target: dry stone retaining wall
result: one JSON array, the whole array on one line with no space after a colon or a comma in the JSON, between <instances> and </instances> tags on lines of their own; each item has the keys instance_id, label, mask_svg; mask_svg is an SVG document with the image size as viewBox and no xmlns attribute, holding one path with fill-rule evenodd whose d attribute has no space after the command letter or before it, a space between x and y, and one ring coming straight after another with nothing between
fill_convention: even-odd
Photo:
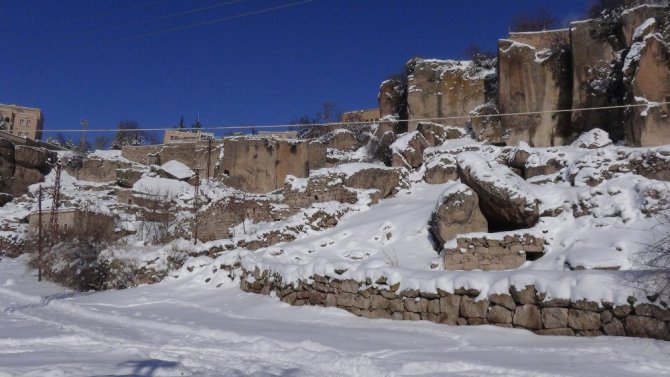
<instances>
[{"instance_id":1,"label":"dry stone retaining wall","mask_svg":"<svg viewBox=\"0 0 670 377\"><path fill-rule=\"evenodd\" d=\"M486 237L457 237L457 247L444 249L444 264L446 270L472 270L477 269L486 271L514 269L520 267L527 259L533 260L542 255L544 248L544 240L528 234L522 235L509 235L500 240L490 239Z\"/></svg>"},{"instance_id":2,"label":"dry stone retaining wall","mask_svg":"<svg viewBox=\"0 0 670 377\"><path fill-rule=\"evenodd\" d=\"M421 292L417 290L399 290L399 284L388 285L384 276L376 281L359 282L354 280L315 275L306 280L302 280L295 284L284 284L279 274L257 269L250 271L242 270L240 288L244 291L268 295L272 291L284 302L294 306L311 305L341 308L361 317L403 320L425 320L452 325L480 325L487 324L512 328L524 328L541 335L592 336L604 335L641 337L670 340L670 310L666 307L649 304L634 305L634 300L630 299L631 304L616 306L608 302L572 301L562 299L546 300L546 294L536 291L535 286L527 286L520 290L512 286L506 294L491 294L485 299L477 300L480 293L477 289L455 289L453 293L439 290L435 293Z\"/></svg>"}]
</instances>

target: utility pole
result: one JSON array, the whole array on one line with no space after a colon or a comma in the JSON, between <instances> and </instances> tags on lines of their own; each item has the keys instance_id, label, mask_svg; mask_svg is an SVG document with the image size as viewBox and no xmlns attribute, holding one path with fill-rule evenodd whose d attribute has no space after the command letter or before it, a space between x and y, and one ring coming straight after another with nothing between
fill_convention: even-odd
<instances>
[{"instance_id":1,"label":"utility pole","mask_svg":"<svg viewBox=\"0 0 670 377\"><path fill-rule=\"evenodd\" d=\"M85 119L84 119L80 121L80 123L82 127L82 131L80 139L80 149L82 154L85 154L86 148L86 131L88 127L89 123L89 121Z\"/></svg>"},{"instance_id":2,"label":"utility pole","mask_svg":"<svg viewBox=\"0 0 670 377\"><path fill-rule=\"evenodd\" d=\"M56 174L52 197L52 205L50 217L50 230L52 238L57 237L58 231L58 208L60 204L60 198L61 176L62 166L59 160L56 165Z\"/></svg>"},{"instance_id":3,"label":"utility pole","mask_svg":"<svg viewBox=\"0 0 670 377\"><path fill-rule=\"evenodd\" d=\"M208 137L208 145L207 164L207 180L211 179L210 178L211 157L212 147L212 137Z\"/></svg>"},{"instance_id":4,"label":"utility pole","mask_svg":"<svg viewBox=\"0 0 670 377\"><path fill-rule=\"evenodd\" d=\"M200 183L200 179L199 175L202 168L195 168L195 180L194 185L195 189L194 194L194 214L193 235L194 245L197 245L198 235L198 213L199 207L198 198Z\"/></svg>"},{"instance_id":5,"label":"utility pole","mask_svg":"<svg viewBox=\"0 0 670 377\"><path fill-rule=\"evenodd\" d=\"M43 227L42 220L42 188L41 184L38 188L38 281L42 281L42 225Z\"/></svg>"}]
</instances>

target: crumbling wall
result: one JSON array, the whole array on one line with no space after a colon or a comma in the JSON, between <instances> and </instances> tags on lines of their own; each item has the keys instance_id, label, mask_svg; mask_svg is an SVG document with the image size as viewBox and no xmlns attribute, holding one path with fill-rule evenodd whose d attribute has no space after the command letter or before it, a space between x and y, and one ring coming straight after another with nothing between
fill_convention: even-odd
<instances>
[{"instance_id":1,"label":"crumbling wall","mask_svg":"<svg viewBox=\"0 0 670 377\"><path fill-rule=\"evenodd\" d=\"M544 250L544 240L528 234L516 235L507 235L501 239L490 239L484 236L472 237L457 237L456 242L456 247L446 248L443 252L445 270L484 270L482 271L516 269L528 260L534 260L540 257Z\"/></svg>"},{"instance_id":2,"label":"crumbling wall","mask_svg":"<svg viewBox=\"0 0 670 377\"><path fill-rule=\"evenodd\" d=\"M188 166L191 170L200 169L200 178L207 178L207 162L209 157L210 165L210 177L216 176L218 172L220 156L224 142L215 139L211 143L211 153L209 141L203 141L184 143L138 146L123 146L121 156L131 161L146 165L161 165L171 160L176 160Z\"/></svg>"}]
</instances>

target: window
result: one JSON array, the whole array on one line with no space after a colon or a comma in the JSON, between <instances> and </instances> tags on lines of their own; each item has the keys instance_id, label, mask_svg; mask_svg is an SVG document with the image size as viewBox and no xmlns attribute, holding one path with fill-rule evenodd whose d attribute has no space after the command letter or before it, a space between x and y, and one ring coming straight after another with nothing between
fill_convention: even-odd
<instances>
[{"instance_id":1,"label":"window","mask_svg":"<svg viewBox=\"0 0 670 377\"><path fill-rule=\"evenodd\" d=\"M20 119L20 121L19 125L22 126L24 125L24 119Z\"/></svg>"},{"instance_id":2,"label":"window","mask_svg":"<svg viewBox=\"0 0 670 377\"><path fill-rule=\"evenodd\" d=\"M26 127L31 127L31 120L27 120L26 125Z\"/></svg>"}]
</instances>

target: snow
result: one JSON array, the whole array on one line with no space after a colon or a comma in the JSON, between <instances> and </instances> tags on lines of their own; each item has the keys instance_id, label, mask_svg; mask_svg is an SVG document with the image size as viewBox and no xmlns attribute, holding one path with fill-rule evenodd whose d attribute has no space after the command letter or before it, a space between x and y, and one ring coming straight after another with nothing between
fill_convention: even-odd
<instances>
[{"instance_id":1,"label":"snow","mask_svg":"<svg viewBox=\"0 0 670 377\"><path fill-rule=\"evenodd\" d=\"M182 180L188 179L194 176L196 173L184 164L175 160L171 160L160 166L162 167L160 168L177 179Z\"/></svg>"},{"instance_id":2,"label":"snow","mask_svg":"<svg viewBox=\"0 0 670 377\"><path fill-rule=\"evenodd\" d=\"M145 177L147 176L141 178L133 185L132 190L137 193L152 196L158 196L170 199L183 194L188 194L193 192L193 187L187 183L171 179L154 177Z\"/></svg>"},{"instance_id":3,"label":"snow","mask_svg":"<svg viewBox=\"0 0 670 377\"><path fill-rule=\"evenodd\" d=\"M650 27L656 24L656 19L652 17L646 20L636 28L633 34L633 40L643 37Z\"/></svg>"},{"instance_id":4,"label":"snow","mask_svg":"<svg viewBox=\"0 0 670 377\"><path fill-rule=\"evenodd\" d=\"M455 327L420 321L369 320L332 308L292 307L272 297L243 293L228 278L206 283L201 274L209 268L193 265L193 272L174 280L127 290L96 293L73 293L46 282L38 283L34 274L25 272L22 260L3 259L0 263L0 368L0 376L90 376L94 375L135 376L370 376L477 376L481 375L536 376L540 370L545 376L655 376L668 375L670 343L645 339L608 337L592 338L538 336L524 330L482 326Z\"/></svg>"}]
</instances>

